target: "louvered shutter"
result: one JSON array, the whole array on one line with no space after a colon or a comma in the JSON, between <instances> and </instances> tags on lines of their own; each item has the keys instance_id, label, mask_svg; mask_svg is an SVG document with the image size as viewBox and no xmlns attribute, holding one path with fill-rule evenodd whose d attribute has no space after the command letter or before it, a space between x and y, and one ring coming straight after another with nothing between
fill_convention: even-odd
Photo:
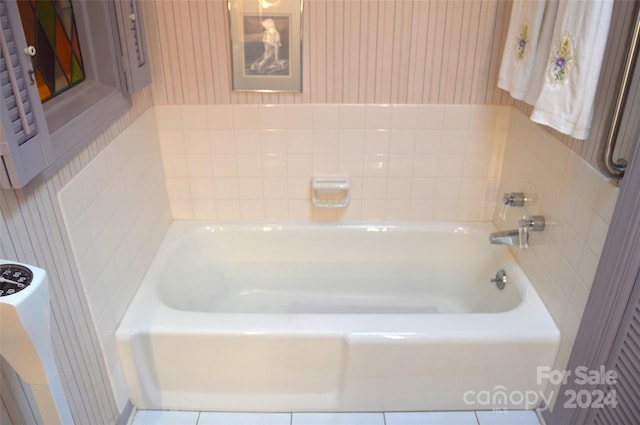
<instances>
[{"instance_id":1,"label":"louvered shutter","mask_svg":"<svg viewBox=\"0 0 640 425\"><path fill-rule=\"evenodd\" d=\"M144 41L144 36L143 19L138 0L116 0L116 9L122 49L127 88L129 92L136 92L148 85L151 81L150 67L147 58L147 53Z\"/></svg>"},{"instance_id":2,"label":"louvered shutter","mask_svg":"<svg viewBox=\"0 0 640 425\"><path fill-rule=\"evenodd\" d=\"M638 278L628 306L611 354L608 368L617 371L617 384L607 387L605 393L615 390L617 404L613 405L609 403L598 409L592 409L590 417L587 423L598 425L640 424L640 278Z\"/></svg>"},{"instance_id":3,"label":"louvered shutter","mask_svg":"<svg viewBox=\"0 0 640 425\"><path fill-rule=\"evenodd\" d=\"M0 154L2 161L0 176L0 182L4 188L21 188L51 163L52 159L51 141L36 85L31 83L28 72L31 68L30 60L24 52L26 43L16 2L0 1L0 78L2 102L0 106L2 123L4 131L0 132Z\"/></svg>"}]
</instances>

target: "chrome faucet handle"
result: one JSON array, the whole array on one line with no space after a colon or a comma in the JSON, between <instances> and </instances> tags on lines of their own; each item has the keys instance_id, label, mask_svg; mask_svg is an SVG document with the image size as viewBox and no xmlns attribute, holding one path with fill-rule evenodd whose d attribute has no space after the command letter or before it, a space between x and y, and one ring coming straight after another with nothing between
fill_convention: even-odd
<instances>
[{"instance_id":1,"label":"chrome faucet handle","mask_svg":"<svg viewBox=\"0 0 640 425\"><path fill-rule=\"evenodd\" d=\"M504 193L502 201L504 206L503 210L499 216L502 220L506 220L507 216L507 210L511 207L520 207L524 206L526 199L522 192L510 192L508 193Z\"/></svg>"},{"instance_id":2,"label":"chrome faucet handle","mask_svg":"<svg viewBox=\"0 0 640 425\"><path fill-rule=\"evenodd\" d=\"M506 206L517 207L523 207L526 200L524 193L520 192L511 192L509 193L504 193L503 198L503 204Z\"/></svg>"}]
</instances>

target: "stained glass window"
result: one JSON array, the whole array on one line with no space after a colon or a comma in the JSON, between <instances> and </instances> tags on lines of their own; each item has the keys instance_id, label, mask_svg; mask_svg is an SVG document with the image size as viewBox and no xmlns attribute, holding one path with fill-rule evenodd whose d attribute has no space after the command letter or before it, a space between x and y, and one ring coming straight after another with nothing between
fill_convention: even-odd
<instances>
[{"instance_id":1,"label":"stained glass window","mask_svg":"<svg viewBox=\"0 0 640 425\"><path fill-rule=\"evenodd\" d=\"M37 84L41 100L46 101L83 81L85 74L72 5L70 0L18 0L18 4L25 34L27 44L36 48L36 54L32 57L33 73L32 77Z\"/></svg>"}]
</instances>

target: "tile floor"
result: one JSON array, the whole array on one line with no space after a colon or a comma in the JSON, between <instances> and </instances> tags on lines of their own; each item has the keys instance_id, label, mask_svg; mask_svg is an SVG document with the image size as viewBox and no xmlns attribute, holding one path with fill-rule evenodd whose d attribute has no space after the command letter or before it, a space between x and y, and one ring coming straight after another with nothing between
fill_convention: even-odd
<instances>
[{"instance_id":1,"label":"tile floor","mask_svg":"<svg viewBox=\"0 0 640 425\"><path fill-rule=\"evenodd\" d=\"M465 412L408 412L366 413L221 413L213 412L157 411L143 410L136 413L131 425L537 425L541 424L533 411L487 411Z\"/></svg>"}]
</instances>

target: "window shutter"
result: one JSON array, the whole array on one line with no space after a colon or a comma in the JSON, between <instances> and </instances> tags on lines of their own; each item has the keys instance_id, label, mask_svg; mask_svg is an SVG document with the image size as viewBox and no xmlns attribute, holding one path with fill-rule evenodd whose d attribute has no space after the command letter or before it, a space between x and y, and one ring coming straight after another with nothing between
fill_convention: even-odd
<instances>
[{"instance_id":1,"label":"window shutter","mask_svg":"<svg viewBox=\"0 0 640 425\"><path fill-rule=\"evenodd\" d=\"M24 52L26 44L19 14L16 3L12 1L0 0L0 79L2 100L0 107L2 124L4 131L0 132L0 155L1 159L0 182L3 188L21 188L49 165L52 159L51 141L36 85L31 83L28 72L31 68L30 60Z\"/></svg>"},{"instance_id":2,"label":"window shutter","mask_svg":"<svg viewBox=\"0 0 640 425\"><path fill-rule=\"evenodd\" d=\"M139 0L116 0L116 12L120 35L122 50L124 70L126 78L127 87L129 92L136 92L141 90L151 82L151 75L144 38L144 31L142 14L139 7Z\"/></svg>"}]
</instances>

